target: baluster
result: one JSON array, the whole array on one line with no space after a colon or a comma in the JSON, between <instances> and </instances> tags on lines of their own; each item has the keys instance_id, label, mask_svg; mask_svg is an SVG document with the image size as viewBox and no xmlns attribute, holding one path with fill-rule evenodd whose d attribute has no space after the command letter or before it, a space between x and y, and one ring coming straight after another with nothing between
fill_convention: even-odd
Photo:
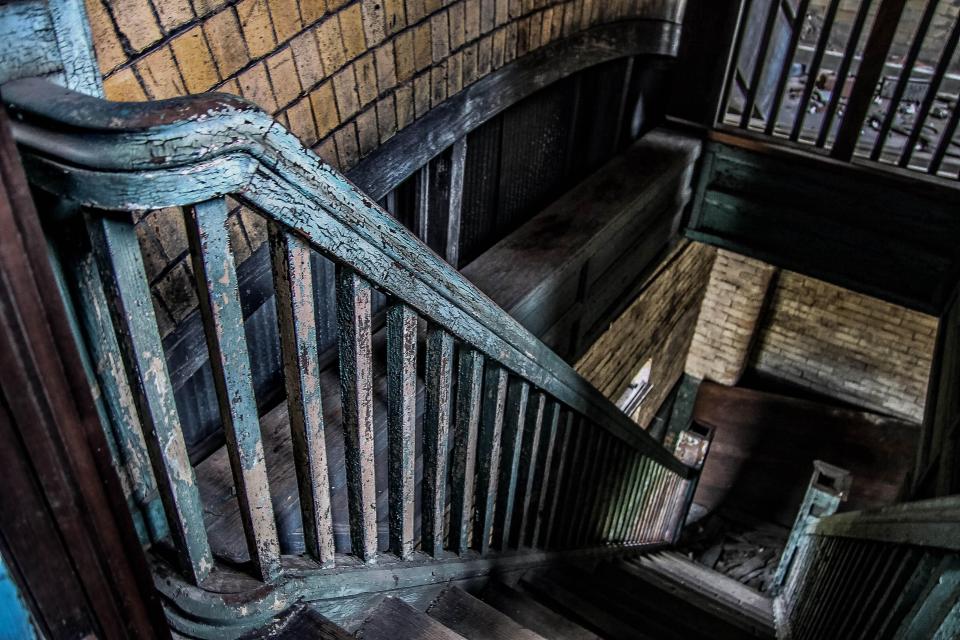
<instances>
[{"instance_id":1,"label":"baluster","mask_svg":"<svg viewBox=\"0 0 960 640\"><path fill-rule=\"evenodd\" d=\"M584 443L582 447L582 454L577 464L572 467L571 472L577 475L571 478L574 490L571 499L571 505L570 514L564 525L564 547L572 547L577 541L577 533L586 516L585 512L589 504L586 499L587 491L596 466L597 451L600 443L599 433L597 429L584 419L580 426Z\"/></svg>"},{"instance_id":2,"label":"baluster","mask_svg":"<svg viewBox=\"0 0 960 640\"><path fill-rule=\"evenodd\" d=\"M350 526L352 552L362 560L369 563L376 557L377 545L372 382L371 308L372 292L370 284L350 269L337 265L337 308L340 378Z\"/></svg>"},{"instance_id":3,"label":"baluster","mask_svg":"<svg viewBox=\"0 0 960 640\"><path fill-rule=\"evenodd\" d=\"M520 517L518 525L510 533L511 544L516 547L524 546L529 523L531 506L533 502L533 493L535 489L538 453L542 428L546 397L543 392L537 392L528 407L525 431L521 446L521 454L520 465L518 469L518 481L517 508Z\"/></svg>"},{"instance_id":4,"label":"baluster","mask_svg":"<svg viewBox=\"0 0 960 640\"><path fill-rule=\"evenodd\" d=\"M445 495L447 463L447 447L451 416L451 396L454 344L452 336L439 328L431 326L428 331L426 351L426 395L423 456L422 549L434 557L440 556L443 549Z\"/></svg>"},{"instance_id":5,"label":"baluster","mask_svg":"<svg viewBox=\"0 0 960 640\"><path fill-rule=\"evenodd\" d=\"M270 224L270 236L276 307L295 466L297 477L305 548L308 553L325 565L332 564L335 554L325 440L317 340L317 324L313 298L314 288L311 264L311 250L307 244L275 223Z\"/></svg>"},{"instance_id":6,"label":"baluster","mask_svg":"<svg viewBox=\"0 0 960 640\"><path fill-rule=\"evenodd\" d=\"M502 444L502 456L495 513L494 540L495 546L502 551L508 546L514 509L521 444L529 396L529 385L521 379L512 378L509 383Z\"/></svg>"},{"instance_id":7,"label":"baluster","mask_svg":"<svg viewBox=\"0 0 960 640\"><path fill-rule=\"evenodd\" d=\"M656 542L655 532L662 513L662 501L667 480L667 473L664 467L658 465L654 487L648 509L649 513L649 518L644 533L644 542Z\"/></svg>"},{"instance_id":8,"label":"baluster","mask_svg":"<svg viewBox=\"0 0 960 640\"><path fill-rule=\"evenodd\" d=\"M902 67L887 109L882 121L878 135L869 157L873 161L879 160L882 154L895 118L899 112L899 105L906 91L909 80L914 70L922 49L925 38L934 18L940 0L928 0L927 5L922 15ZM924 114L919 112L913 126L921 128Z\"/></svg>"},{"instance_id":9,"label":"baluster","mask_svg":"<svg viewBox=\"0 0 960 640\"><path fill-rule=\"evenodd\" d=\"M483 368L483 355L471 348L462 348L458 364L458 379L454 426L454 438L451 475L452 479L451 491L450 544L461 555L469 549L469 534L472 515L478 430L481 396Z\"/></svg>"},{"instance_id":10,"label":"baluster","mask_svg":"<svg viewBox=\"0 0 960 640\"><path fill-rule=\"evenodd\" d=\"M614 535L624 499L630 470L633 451L629 449L621 449L618 454L618 464L610 491L606 517L601 532L601 536L605 542L617 541Z\"/></svg>"},{"instance_id":11,"label":"baluster","mask_svg":"<svg viewBox=\"0 0 960 640\"><path fill-rule=\"evenodd\" d=\"M263 580L273 580L280 573L280 553L258 416L247 349L235 267L227 228L228 214L225 199L219 198L187 208L187 232L195 272L198 277L199 300L214 380L249 553L258 577Z\"/></svg>"},{"instance_id":12,"label":"baluster","mask_svg":"<svg viewBox=\"0 0 960 640\"><path fill-rule=\"evenodd\" d=\"M754 65L749 83L744 107L740 122L740 128L748 130L756 103L757 93L764 74L767 70L766 63L771 39L780 11L780 2L772 1L768 7L758 51L754 52Z\"/></svg>"},{"instance_id":13,"label":"baluster","mask_svg":"<svg viewBox=\"0 0 960 640\"><path fill-rule=\"evenodd\" d=\"M553 475L553 486L550 493L549 510L543 532L543 540L539 543L544 547L550 547L555 546L555 524L558 519L558 514L561 495L567 492L564 488L567 483L566 469L569 462L575 455L574 425L576 418L573 411L567 411L566 418L563 423L560 439L560 445L556 471Z\"/></svg>"},{"instance_id":14,"label":"baluster","mask_svg":"<svg viewBox=\"0 0 960 640\"><path fill-rule=\"evenodd\" d=\"M580 416L573 416L569 425L572 430L571 438L572 444L565 467L564 476L564 483L561 488L563 499L557 509L550 543L553 548L562 548L569 542L569 533L572 528L577 508L577 492L582 486L584 464L588 442L588 431L585 419Z\"/></svg>"},{"instance_id":15,"label":"baluster","mask_svg":"<svg viewBox=\"0 0 960 640\"><path fill-rule=\"evenodd\" d=\"M648 458L644 474L643 483L640 496L638 502L638 514L633 527L632 536L633 540L638 543L644 543L645 540L643 536L646 525L651 516L649 507L650 499L653 493L656 482L658 466L656 462Z\"/></svg>"},{"instance_id":16,"label":"baluster","mask_svg":"<svg viewBox=\"0 0 960 640\"><path fill-rule=\"evenodd\" d=\"M629 482L626 495L626 504L618 524L617 536L624 543L630 543L630 529L633 521L632 519L636 513L640 490L642 486L643 472L646 463L646 459L642 454L636 453L631 464L631 470Z\"/></svg>"},{"instance_id":17,"label":"baluster","mask_svg":"<svg viewBox=\"0 0 960 640\"><path fill-rule=\"evenodd\" d=\"M595 527L598 520L601 503L600 487L604 482L609 466L610 452L612 448L612 440L606 432L598 430L596 436L599 442L596 452L596 456L586 495L586 513L578 529L576 541L578 546L582 546L590 541L591 532Z\"/></svg>"},{"instance_id":18,"label":"baluster","mask_svg":"<svg viewBox=\"0 0 960 640\"><path fill-rule=\"evenodd\" d=\"M388 427L389 469L388 473L390 549L402 559L408 558L413 550L414 536L415 430L417 384L416 369L418 317L410 307L398 302L391 305L387 314Z\"/></svg>"},{"instance_id":19,"label":"baluster","mask_svg":"<svg viewBox=\"0 0 960 640\"><path fill-rule=\"evenodd\" d=\"M790 24L791 34L790 40L783 54L783 58L773 96L773 101L770 112L764 131L767 136L774 134L783 99L789 79L793 60L796 55L800 37L805 25L810 0L799 0L794 19Z\"/></svg>"},{"instance_id":20,"label":"baluster","mask_svg":"<svg viewBox=\"0 0 960 640\"><path fill-rule=\"evenodd\" d=\"M634 486L631 497L631 505L628 511L625 519L623 536L626 543L632 544L637 542L636 535L637 523L642 516L643 510L642 501L651 462L649 458L642 456L637 465L636 477Z\"/></svg>"},{"instance_id":21,"label":"baluster","mask_svg":"<svg viewBox=\"0 0 960 640\"><path fill-rule=\"evenodd\" d=\"M539 546L541 531L544 521L549 516L546 512L557 436L560 412L560 404L556 401L550 401L544 420L546 432L540 438L545 439L546 445L539 467L542 471L537 481L535 493L536 497L532 536L530 538L530 546L535 547Z\"/></svg>"},{"instance_id":22,"label":"baluster","mask_svg":"<svg viewBox=\"0 0 960 640\"><path fill-rule=\"evenodd\" d=\"M801 134L815 85L828 44L834 21L840 4L840 0L829 0L814 53L808 68L808 73L790 134L790 140L797 142ZM842 86L837 89L842 91Z\"/></svg>"},{"instance_id":23,"label":"baluster","mask_svg":"<svg viewBox=\"0 0 960 640\"><path fill-rule=\"evenodd\" d=\"M209 575L213 562L203 518L203 512L193 468L190 464L170 381L138 240L132 222L99 219L89 221L88 228L109 305L126 372L132 387L151 463L181 571L194 584L199 584Z\"/></svg>"},{"instance_id":24,"label":"baluster","mask_svg":"<svg viewBox=\"0 0 960 640\"><path fill-rule=\"evenodd\" d=\"M494 520L494 510L498 488L501 438L506 403L508 374L506 369L493 363L488 363L484 373L483 396L477 454L477 473L476 512L474 528L475 536L474 546L483 554L487 554L489 550Z\"/></svg>"},{"instance_id":25,"label":"baluster","mask_svg":"<svg viewBox=\"0 0 960 640\"><path fill-rule=\"evenodd\" d=\"M883 75L887 57L896 36L901 16L907 4L907 0L881 0L868 37L852 90L831 151L831 157L846 161L852 157L860 137L861 129L872 104L877 84Z\"/></svg>"}]
</instances>

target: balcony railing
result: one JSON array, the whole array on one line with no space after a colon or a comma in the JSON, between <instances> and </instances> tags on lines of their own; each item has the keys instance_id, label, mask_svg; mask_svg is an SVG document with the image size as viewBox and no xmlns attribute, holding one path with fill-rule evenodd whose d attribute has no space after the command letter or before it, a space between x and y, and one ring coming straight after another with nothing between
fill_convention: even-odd
<instances>
[{"instance_id":1,"label":"balcony railing","mask_svg":"<svg viewBox=\"0 0 960 640\"><path fill-rule=\"evenodd\" d=\"M955 180L960 172L960 147L955 139L959 122L960 64L956 57L960 26L955 4L946 0L743 0L718 113L718 126L823 151L838 160L873 163Z\"/></svg>"}]
</instances>

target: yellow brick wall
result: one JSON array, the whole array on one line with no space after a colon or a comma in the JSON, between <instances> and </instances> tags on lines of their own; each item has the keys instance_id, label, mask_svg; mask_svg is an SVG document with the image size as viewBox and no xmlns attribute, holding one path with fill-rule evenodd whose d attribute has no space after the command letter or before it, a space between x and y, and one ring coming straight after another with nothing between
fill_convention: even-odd
<instances>
[{"instance_id":1,"label":"yellow brick wall","mask_svg":"<svg viewBox=\"0 0 960 640\"><path fill-rule=\"evenodd\" d=\"M745 371L758 322L763 310L769 284L776 268L762 262L725 250L718 250L700 312L695 333L686 361L685 373L699 379L707 379L724 385L735 385Z\"/></svg>"},{"instance_id":2,"label":"yellow brick wall","mask_svg":"<svg viewBox=\"0 0 960 640\"><path fill-rule=\"evenodd\" d=\"M790 271L781 271L774 279L775 267L722 249L717 253L687 361L686 372L694 377L711 379L722 384L735 385L747 369L850 403L917 422L922 420L938 319Z\"/></svg>"},{"instance_id":3,"label":"yellow brick wall","mask_svg":"<svg viewBox=\"0 0 960 640\"><path fill-rule=\"evenodd\" d=\"M684 361L692 340L699 310L708 281L715 252L714 248L698 243L689 243L662 265L660 272L637 299L591 347L576 365L576 369L615 403L647 360L652 360L651 390L632 418L644 428L648 427L656 412L684 371Z\"/></svg>"},{"instance_id":4,"label":"yellow brick wall","mask_svg":"<svg viewBox=\"0 0 960 640\"><path fill-rule=\"evenodd\" d=\"M773 293L767 318L762 327L751 360L751 366L760 372L780 378L823 394L917 422L922 421L937 326L936 318L795 273L783 272Z\"/></svg>"},{"instance_id":5,"label":"yellow brick wall","mask_svg":"<svg viewBox=\"0 0 960 640\"><path fill-rule=\"evenodd\" d=\"M344 171L358 163L359 159L449 97L521 55L592 26L633 17L679 19L684 3L676 0L85 0L107 98L132 102L220 90L248 98L276 118L328 162ZM175 212L149 213L138 226L164 332L195 308L195 298L178 288L193 281L182 226ZM262 219L235 206L231 219L232 240L241 260L259 247L265 236Z\"/></svg>"}]
</instances>

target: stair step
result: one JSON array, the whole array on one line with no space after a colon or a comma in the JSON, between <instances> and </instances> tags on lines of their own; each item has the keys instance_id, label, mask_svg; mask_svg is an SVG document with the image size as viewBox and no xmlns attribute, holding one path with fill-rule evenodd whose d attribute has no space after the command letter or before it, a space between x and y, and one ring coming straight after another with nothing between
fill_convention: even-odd
<instances>
[{"instance_id":1,"label":"stair step","mask_svg":"<svg viewBox=\"0 0 960 640\"><path fill-rule=\"evenodd\" d=\"M741 639L745 637L770 638L772 629L764 620L755 619L751 614L733 609L723 602L719 602L700 592L686 587L682 584L630 562L620 562L598 566L597 574L603 581L630 595L629 602L649 620L658 620L663 624L673 623L674 627L683 628L690 637Z\"/></svg>"},{"instance_id":2,"label":"stair step","mask_svg":"<svg viewBox=\"0 0 960 640\"><path fill-rule=\"evenodd\" d=\"M692 561L676 552L662 552L631 560L635 564L681 582L687 586L737 608L741 608L762 620L772 620L772 599L750 588L736 580Z\"/></svg>"},{"instance_id":3,"label":"stair step","mask_svg":"<svg viewBox=\"0 0 960 640\"><path fill-rule=\"evenodd\" d=\"M520 625L514 620L500 611L457 587L449 587L433 602L427 610L428 615L469 640L545 640L542 636Z\"/></svg>"},{"instance_id":4,"label":"stair step","mask_svg":"<svg viewBox=\"0 0 960 640\"><path fill-rule=\"evenodd\" d=\"M553 570L532 576L525 576L521 583L524 589L559 613L595 631L605 638L612 640L683 640L682 636L670 633L669 629L660 629L650 622L633 619L622 607L616 596L602 595L586 574L579 573L572 575L569 569Z\"/></svg>"},{"instance_id":5,"label":"stair step","mask_svg":"<svg viewBox=\"0 0 960 640\"><path fill-rule=\"evenodd\" d=\"M352 636L343 629L306 605L300 604L290 607L267 626L250 632L242 636L241 640L353 640Z\"/></svg>"},{"instance_id":6,"label":"stair step","mask_svg":"<svg viewBox=\"0 0 960 640\"><path fill-rule=\"evenodd\" d=\"M482 600L511 618L524 627L552 640L599 640L598 636L551 609L526 593L512 588L500 582L491 581L483 591Z\"/></svg>"},{"instance_id":7,"label":"stair step","mask_svg":"<svg viewBox=\"0 0 960 640\"><path fill-rule=\"evenodd\" d=\"M357 631L356 637L363 640L465 640L465 638L426 614L419 611L397 598L390 597L384 599Z\"/></svg>"}]
</instances>

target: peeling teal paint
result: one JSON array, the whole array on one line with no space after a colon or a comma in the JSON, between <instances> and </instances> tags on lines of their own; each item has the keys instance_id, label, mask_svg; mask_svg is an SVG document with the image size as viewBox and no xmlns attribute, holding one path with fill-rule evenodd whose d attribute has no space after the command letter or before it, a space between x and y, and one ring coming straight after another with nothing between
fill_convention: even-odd
<instances>
[{"instance_id":1,"label":"peeling teal paint","mask_svg":"<svg viewBox=\"0 0 960 640\"><path fill-rule=\"evenodd\" d=\"M20 595L19 590L9 574L5 563L0 556L0 640L30 640L40 637L34 626L29 612Z\"/></svg>"}]
</instances>

